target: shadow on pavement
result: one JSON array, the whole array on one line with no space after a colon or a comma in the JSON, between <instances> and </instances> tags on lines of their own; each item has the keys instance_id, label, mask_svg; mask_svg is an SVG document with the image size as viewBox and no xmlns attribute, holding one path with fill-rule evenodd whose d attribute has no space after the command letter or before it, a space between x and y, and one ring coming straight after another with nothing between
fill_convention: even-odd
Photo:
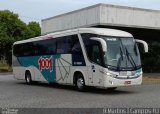
<instances>
[{"instance_id":1,"label":"shadow on pavement","mask_svg":"<svg viewBox=\"0 0 160 114\"><path fill-rule=\"evenodd\" d=\"M132 91L131 90L129 91L125 90L127 88L123 88L125 89L123 90L119 90L119 88L118 88L115 90L108 90L104 88L89 87L87 87L84 92L79 92L82 93L86 93L101 94L115 95L124 94L134 94L138 92ZM27 86L31 86L44 87L56 89L63 90L78 92L74 86L66 85L56 84L52 84L37 82L35 82L31 85L27 85L27 84L23 82L19 82L16 84L22 84Z\"/></svg>"}]
</instances>

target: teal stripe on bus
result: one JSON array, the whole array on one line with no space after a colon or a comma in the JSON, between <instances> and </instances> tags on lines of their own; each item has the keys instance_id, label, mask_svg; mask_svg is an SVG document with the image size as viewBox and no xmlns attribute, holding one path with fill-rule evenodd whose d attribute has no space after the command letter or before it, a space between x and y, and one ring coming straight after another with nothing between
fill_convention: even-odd
<instances>
[{"instance_id":1,"label":"teal stripe on bus","mask_svg":"<svg viewBox=\"0 0 160 114\"><path fill-rule=\"evenodd\" d=\"M60 55L45 55L41 56L32 56L22 57L18 57L18 60L21 65L21 66L26 67L34 66L35 67L38 69L39 69L39 70L45 79L49 82L56 82L56 59L60 58L62 56Z\"/></svg>"}]
</instances>

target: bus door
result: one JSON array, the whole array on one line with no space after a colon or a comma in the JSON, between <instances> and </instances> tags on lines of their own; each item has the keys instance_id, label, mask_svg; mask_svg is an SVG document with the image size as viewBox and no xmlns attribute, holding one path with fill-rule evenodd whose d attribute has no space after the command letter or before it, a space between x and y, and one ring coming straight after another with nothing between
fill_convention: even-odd
<instances>
[{"instance_id":1,"label":"bus door","mask_svg":"<svg viewBox=\"0 0 160 114\"><path fill-rule=\"evenodd\" d=\"M90 78L92 78L92 82L94 86L103 86L103 82L102 73L100 72L102 68L101 63L102 65L102 61L101 57L102 53L101 52L101 48L99 43L94 43L91 47L91 51L90 55L91 57L90 58L92 62L91 64L91 68L90 69L92 73L92 77Z\"/></svg>"}]
</instances>

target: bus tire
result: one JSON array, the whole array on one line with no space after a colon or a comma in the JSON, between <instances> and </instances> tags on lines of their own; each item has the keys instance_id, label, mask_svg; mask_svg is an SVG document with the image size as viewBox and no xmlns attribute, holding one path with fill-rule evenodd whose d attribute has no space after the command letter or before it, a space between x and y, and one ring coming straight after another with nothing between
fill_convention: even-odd
<instances>
[{"instance_id":1,"label":"bus tire","mask_svg":"<svg viewBox=\"0 0 160 114\"><path fill-rule=\"evenodd\" d=\"M82 74L78 74L77 78L76 79L76 86L77 90L82 92L83 91L85 90L86 86L85 87L85 82L84 78Z\"/></svg>"},{"instance_id":2,"label":"bus tire","mask_svg":"<svg viewBox=\"0 0 160 114\"><path fill-rule=\"evenodd\" d=\"M26 84L31 85L33 81L32 82L31 73L29 72L30 71L26 72L25 77Z\"/></svg>"},{"instance_id":3,"label":"bus tire","mask_svg":"<svg viewBox=\"0 0 160 114\"><path fill-rule=\"evenodd\" d=\"M107 90L111 91L115 91L113 90L117 89L117 87L109 87L111 88L107 88Z\"/></svg>"}]
</instances>

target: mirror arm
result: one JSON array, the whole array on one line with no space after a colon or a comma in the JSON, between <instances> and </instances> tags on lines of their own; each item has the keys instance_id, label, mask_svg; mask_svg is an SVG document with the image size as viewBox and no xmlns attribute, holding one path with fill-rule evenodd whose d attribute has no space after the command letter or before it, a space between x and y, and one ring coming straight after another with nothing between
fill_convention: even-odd
<instances>
[{"instance_id":1,"label":"mirror arm","mask_svg":"<svg viewBox=\"0 0 160 114\"><path fill-rule=\"evenodd\" d=\"M149 52L148 51L148 45L145 41L137 39L134 40L138 43L139 43L143 44L145 53Z\"/></svg>"}]
</instances>

